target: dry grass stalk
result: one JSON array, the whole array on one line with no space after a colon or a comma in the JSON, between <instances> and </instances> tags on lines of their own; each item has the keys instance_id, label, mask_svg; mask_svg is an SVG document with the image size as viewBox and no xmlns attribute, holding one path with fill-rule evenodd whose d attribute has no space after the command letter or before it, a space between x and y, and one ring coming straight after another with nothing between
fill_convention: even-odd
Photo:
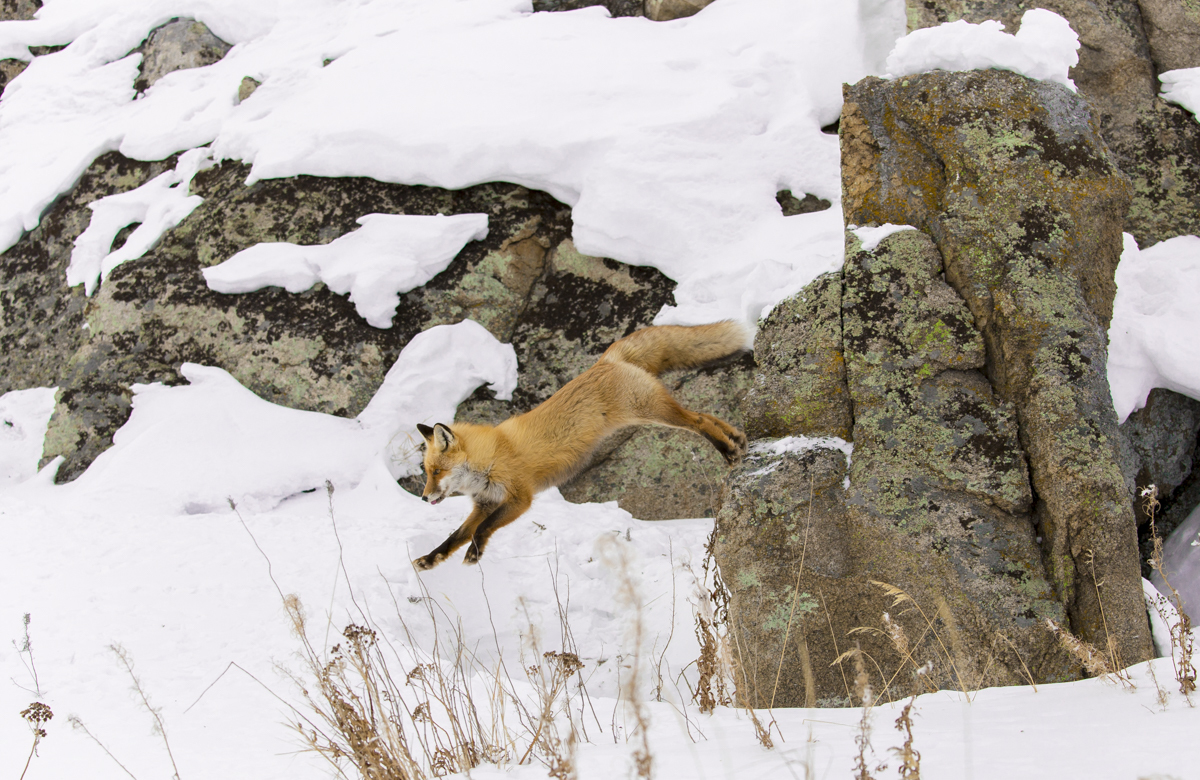
<instances>
[{"instance_id":1,"label":"dry grass stalk","mask_svg":"<svg viewBox=\"0 0 1200 780\"><path fill-rule=\"evenodd\" d=\"M128 775L134 780L138 779L112 754L104 744L89 731L81 719L76 715L70 715L67 722L75 729L82 730L86 736L92 740L99 747Z\"/></svg>"},{"instance_id":2,"label":"dry grass stalk","mask_svg":"<svg viewBox=\"0 0 1200 780\"><path fill-rule=\"evenodd\" d=\"M165 726L161 716L161 709L152 706L144 689L139 679L134 672L132 658L127 651L119 644L113 644L108 647L116 656L132 680L133 688L145 709L151 714L155 722L154 731L161 736L173 769L173 776L174 780L180 780L180 776L169 742Z\"/></svg>"},{"instance_id":3,"label":"dry grass stalk","mask_svg":"<svg viewBox=\"0 0 1200 780\"><path fill-rule=\"evenodd\" d=\"M1054 633L1062 647L1082 664L1090 676L1097 677L1107 680L1115 680L1126 686L1133 686L1127 675L1123 670L1114 669L1111 665L1110 656L1084 640L1080 639L1061 627L1052 619L1046 617L1045 621L1049 629Z\"/></svg>"},{"instance_id":4,"label":"dry grass stalk","mask_svg":"<svg viewBox=\"0 0 1200 780\"><path fill-rule=\"evenodd\" d=\"M733 703L732 686L734 664L727 637L727 610L729 595L716 566L713 550L716 539L715 525L706 544L701 576L695 578L694 606L695 634L700 647L700 655L696 662L698 673L697 687L692 697L704 714L712 713L717 705L728 706ZM711 578L711 590L708 584Z\"/></svg>"},{"instance_id":5,"label":"dry grass stalk","mask_svg":"<svg viewBox=\"0 0 1200 780\"><path fill-rule=\"evenodd\" d=\"M971 690L966 683L959 669L955 656L946 645L931 619L916 601L901 588L875 580L868 580L871 584L881 588L888 597L892 598L891 608L902 605L911 605L909 611L915 610L921 617L926 627L916 644L920 645L926 635L931 633L945 660L951 669L960 689L970 702ZM941 602L938 610L951 636L951 643L957 647L957 630L950 615L948 606ZM907 658L916 667L910 651Z\"/></svg>"},{"instance_id":6,"label":"dry grass stalk","mask_svg":"<svg viewBox=\"0 0 1200 780\"><path fill-rule=\"evenodd\" d=\"M871 712L875 699L863 661L864 654L857 640L854 647L844 654L852 659L855 672L854 682L855 692L861 703L862 711L858 732L854 738L858 750L855 760L855 780L874 780L867 758L868 751L874 754L871 744ZM875 771L882 771L886 769L886 764L880 764L875 767Z\"/></svg>"},{"instance_id":7,"label":"dry grass stalk","mask_svg":"<svg viewBox=\"0 0 1200 780\"><path fill-rule=\"evenodd\" d=\"M901 762L898 768L899 776L904 780L920 780L920 752L913 747L913 740L911 712L916 697L914 695L905 706L895 723L895 728L906 736L902 747L890 749Z\"/></svg>"},{"instance_id":8,"label":"dry grass stalk","mask_svg":"<svg viewBox=\"0 0 1200 780\"><path fill-rule=\"evenodd\" d=\"M1171 656L1176 679L1189 705L1193 705L1190 695L1196 691L1197 671L1194 662L1194 636L1190 616L1184 611L1179 593L1170 583L1162 567L1162 541L1157 532L1155 522L1156 512L1160 507L1157 485L1151 484L1141 490L1144 509L1149 518L1153 548L1149 563L1172 593L1169 600L1178 617L1174 620L1168 620L1164 609L1158 604L1153 605L1169 627L1172 647Z\"/></svg>"},{"instance_id":9,"label":"dry grass stalk","mask_svg":"<svg viewBox=\"0 0 1200 780\"><path fill-rule=\"evenodd\" d=\"M17 652L19 657L34 681L34 689L30 692L39 697L43 695L34 659L33 648L29 630L31 619L31 613L23 613L23 639L19 645L14 639L12 643ZM28 655L28 662L24 657ZM18 686L27 691L23 686Z\"/></svg>"},{"instance_id":10,"label":"dry grass stalk","mask_svg":"<svg viewBox=\"0 0 1200 780\"><path fill-rule=\"evenodd\" d=\"M46 737L47 733L43 726L53 718L53 714L49 706L41 702L33 702L24 710L19 713L21 717L27 721L33 735L33 739L30 752L20 777L23 780L33 758L37 753L37 748L41 740Z\"/></svg>"},{"instance_id":11,"label":"dry grass stalk","mask_svg":"<svg viewBox=\"0 0 1200 780\"><path fill-rule=\"evenodd\" d=\"M635 722L634 734L638 737L639 741L632 754L636 776L642 780L649 780L653 775L653 760L648 741L649 718L641 700L642 674L642 660L644 656L645 630L642 608L642 601L637 583L634 578L628 547L616 538L605 536L597 546L600 559L616 576L617 583L616 594L617 605L631 616L627 638L633 649L629 675L622 679L620 687L622 696Z\"/></svg>"},{"instance_id":12,"label":"dry grass stalk","mask_svg":"<svg viewBox=\"0 0 1200 780\"><path fill-rule=\"evenodd\" d=\"M797 567L792 602L790 606L789 615L781 647L769 708L773 708L778 688L795 611L799 600L801 581L805 560L808 540L812 517L815 473L810 472L810 490L809 494L807 518L799 563ZM807 688L806 698L814 698L811 684ZM808 677L812 677L810 665Z\"/></svg>"}]
</instances>

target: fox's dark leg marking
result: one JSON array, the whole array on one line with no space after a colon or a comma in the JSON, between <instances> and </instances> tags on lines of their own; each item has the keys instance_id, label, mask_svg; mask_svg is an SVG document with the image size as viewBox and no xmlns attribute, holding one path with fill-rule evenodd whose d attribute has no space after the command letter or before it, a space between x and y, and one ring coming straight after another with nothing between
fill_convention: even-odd
<instances>
[{"instance_id":1,"label":"fox's dark leg marking","mask_svg":"<svg viewBox=\"0 0 1200 780\"><path fill-rule=\"evenodd\" d=\"M477 504L463 524L457 529L441 544L428 554L412 561L418 570L428 570L442 562L457 549L471 540L477 528L492 514L500 510L496 507L488 505L482 506Z\"/></svg>"},{"instance_id":2,"label":"fox's dark leg marking","mask_svg":"<svg viewBox=\"0 0 1200 780\"><path fill-rule=\"evenodd\" d=\"M491 535L500 528L514 521L526 511L531 505L532 496L514 496L495 511L475 529L471 543L463 560L464 564L470 565L478 562Z\"/></svg>"}]
</instances>

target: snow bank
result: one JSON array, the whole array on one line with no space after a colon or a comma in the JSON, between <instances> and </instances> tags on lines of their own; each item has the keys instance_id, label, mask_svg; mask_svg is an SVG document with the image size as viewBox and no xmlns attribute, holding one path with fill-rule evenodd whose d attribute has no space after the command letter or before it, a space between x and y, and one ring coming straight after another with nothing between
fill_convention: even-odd
<instances>
[{"instance_id":1,"label":"snow bank","mask_svg":"<svg viewBox=\"0 0 1200 780\"><path fill-rule=\"evenodd\" d=\"M293 293L303 292L321 281L338 294L348 294L359 315L376 328L390 328L399 302L399 295L422 285L444 270L469 241L485 239L489 230L487 214L438 216L368 214L356 220L362 227L325 245L303 246L283 242L258 244L242 251L222 263L203 270L209 288L221 293L243 293L279 285Z\"/></svg>"},{"instance_id":2,"label":"snow bank","mask_svg":"<svg viewBox=\"0 0 1200 780\"><path fill-rule=\"evenodd\" d=\"M761 311L842 262L837 138L819 130L840 115L841 83L856 81L877 66L903 24L902 2L796 3L789 0L724 0L694 17L663 25L642 18L610 19L602 8L538 15L517 0L469 0L453 3L312 0L248 7L238 0L162 0L144 5L115 0L60 0L42 9L36 21L0 23L0 49L27 58L26 44L69 43L64 50L37 58L9 87L0 106L0 250L11 246L98 155L115 149L134 159L155 159L212 142L215 157L252 163L251 180L297 175L368 176L383 181L458 188L485 181L510 181L549 192L573 208L575 244L583 252L656 267L678 282L677 306L661 313L660 322L704 322L731 317L753 322ZM170 73L134 100L138 56L125 56L155 26L175 16L198 18L235 47L215 65ZM784 217L774 197L782 189L818 195L835 203L825 212ZM263 84L239 105L237 89L247 75Z\"/></svg>"},{"instance_id":3,"label":"snow bank","mask_svg":"<svg viewBox=\"0 0 1200 780\"><path fill-rule=\"evenodd\" d=\"M36 388L27 390L13 391L0 395L0 487L15 484L30 478L35 474L43 451L43 441L55 404L56 388Z\"/></svg>"},{"instance_id":4,"label":"snow bank","mask_svg":"<svg viewBox=\"0 0 1200 780\"><path fill-rule=\"evenodd\" d=\"M484 382L492 384L501 396L509 397L516 384L516 357L512 346L500 344L481 326L470 320L451 326L436 326L416 336L399 356L376 395L356 420L282 407L259 398L222 369L185 363L180 372L189 382L187 386L134 385L133 410L127 423L114 434L114 443L78 479L51 492L50 498L66 501L88 500L113 506L134 501L145 511L190 514L228 511L230 499L252 511L264 511L299 493L323 489L328 481L338 488L352 488L368 477L386 481L418 471L416 423L452 420L456 406Z\"/></svg>"},{"instance_id":5,"label":"snow bank","mask_svg":"<svg viewBox=\"0 0 1200 780\"><path fill-rule=\"evenodd\" d=\"M1178 104L1200 118L1200 68L1170 70L1159 75L1159 79L1162 85L1160 96L1164 100Z\"/></svg>"},{"instance_id":6,"label":"snow bank","mask_svg":"<svg viewBox=\"0 0 1200 780\"><path fill-rule=\"evenodd\" d=\"M1002 22L990 20L974 24L961 20L915 31L899 40L886 62L888 77L893 78L939 70L999 69L1012 71L1036 79L1058 82L1075 92L1075 85L1068 75L1069 69L1078 63L1079 38L1064 18L1046 9L1034 9L1025 12L1016 35L1005 34Z\"/></svg>"},{"instance_id":7,"label":"snow bank","mask_svg":"<svg viewBox=\"0 0 1200 780\"><path fill-rule=\"evenodd\" d=\"M1200 236L1179 236L1140 251L1133 236L1125 233L1123 253L1115 275L1117 290L1109 336L1108 376L1114 404L1119 420L1123 422L1130 413L1144 406L1149 392L1156 387L1164 387L1200 400L1200 306Z\"/></svg>"}]
</instances>

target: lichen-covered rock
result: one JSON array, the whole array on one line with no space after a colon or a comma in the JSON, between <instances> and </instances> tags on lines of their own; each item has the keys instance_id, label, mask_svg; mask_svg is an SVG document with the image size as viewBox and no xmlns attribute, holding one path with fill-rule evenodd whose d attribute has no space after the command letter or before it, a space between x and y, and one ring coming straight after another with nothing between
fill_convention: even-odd
<instances>
[{"instance_id":1,"label":"lichen-covered rock","mask_svg":"<svg viewBox=\"0 0 1200 780\"><path fill-rule=\"evenodd\" d=\"M135 80L135 89L142 93L165 75L178 70L201 67L212 64L223 58L232 46L214 35L204 23L193 20L176 20L153 30L141 48L143 56L139 78Z\"/></svg>"},{"instance_id":2,"label":"lichen-covered rock","mask_svg":"<svg viewBox=\"0 0 1200 780\"><path fill-rule=\"evenodd\" d=\"M1134 412L1120 427L1122 468L1138 522L1143 576L1149 578L1152 570L1148 562L1153 550L1152 534L1146 509L1140 491L1153 483L1158 489L1159 506L1156 512L1154 533L1164 540L1200 502L1200 402L1163 388L1152 389L1145 407Z\"/></svg>"},{"instance_id":3,"label":"lichen-covered rock","mask_svg":"<svg viewBox=\"0 0 1200 780\"><path fill-rule=\"evenodd\" d=\"M884 677L875 684L888 699L939 687L959 689L1075 678L1080 671L1045 628L1044 619L1063 620L1065 611L1049 582L1034 531L1031 489L1013 406L997 396L980 370L985 364L984 342L967 305L943 277L943 260L930 237L919 231L900 231L867 252L853 233L847 235L847 258L842 273L821 278L797 296L808 301L837 300L841 315L824 322L824 342L841 344L846 392L853 407L853 455L848 464L836 441L809 441L797 453L781 443L757 442L747 463L732 473L717 524L716 556L730 594L729 615L746 678L739 680L739 694L755 706L845 704L851 694L834 660L858 641ZM908 637L909 653L900 651L882 622L885 614ZM777 384L786 394L807 382L781 371ZM769 321L760 332L773 340L782 332ZM913 673L928 660L935 662L919 681ZM762 357L778 366L778 356L768 351Z\"/></svg>"},{"instance_id":4,"label":"lichen-covered rock","mask_svg":"<svg viewBox=\"0 0 1200 780\"><path fill-rule=\"evenodd\" d=\"M655 21L667 21L692 16L714 1L712 0L645 0L644 7L645 16Z\"/></svg>"},{"instance_id":5,"label":"lichen-covered rock","mask_svg":"<svg viewBox=\"0 0 1200 780\"><path fill-rule=\"evenodd\" d=\"M84 174L73 190L56 201L35 228L4 254L0 268L0 393L32 387L50 387L58 385L65 362L88 338L83 311L87 302L82 287L66 287L65 274L75 238L87 227L91 214L86 204L108 194L135 188L174 165L173 161L146 163L128 160L115 152L100 157Z\"/></svg>"},{"instance_id":6,"label":"lichen-covered rock","mask_svg":"<svg viewBox=\"0 0 1200 780\"><path fill-rule=\"evenodd\" d=\"M852 233L844 271L843 334L848 384L854 408L855 459L851 473L864 510L902 526L920 526L940 509L926 492L959 492L1011 514L1025 515L1033 501L1012 407L997 398L979 370L985 364L983 341L963 300L942 278L942 260L932 240L920 231L902 231L886 238L874 252L862 251Z\"/></svg>"},{"instance_id":7,"label":"lichen-covered rock","mask_svg":"<svg viewBox=\"0 0 1200 780\"><path fill-rule=\"evenodd\" d=\"M851 530L846 522L844 485L848 457L832 443L797 451L774 452L762 446L753 446L745 461L730 474L718 519L714 553L729 595L729 630L734 633L739 665L738 694L743 703L757 707L782 706L849 706L850 692L833 660L854 641L847 634L857 626L875 626L889 603L880 589L853 577ZM866 650L877 657L887 651L872 635L864 636Z\"/></svg>"},{"instance_id":8,"label":"lichen-covered rock","mask_svg":"<svg viewBox=\"0 0 1200 780\"><path fill-rule=\"evenodd\" d=\"M1132 413L1119 429L1122 443L1122 466L1131 495L1136 495L1135 491L1153 484L1158 487L1159 499L1165 504L1171 500L1172 493L1191 475L1197 451L1197 435L1200 431L1200 402L1164 388L1152 389L1144 407ZM1139 525L1148 519L1139 502L1134 501Z\"/></svg>"},{"instance_id":9,"label":"lichen-covered rock","mask_svg":"<svg viewBox=\"0 0 1200 780\"><path fill-rule=\"evenodd\" d=\"M851 437L852 419L842 348L842 274L838 272L821 276L797 295L778 304L760 325L755 341L754 355L757 366L751 387L747 390L743 404L746 434L751 439L784 437L793 435Z\"/></svg>"},{"instance_id":10,"label":"lichen-covered rock","mask_svg":"<svg viewBox=\"0 0 1200 780\"><path fill-rule=\"evenodd\" d=\"M1110 638L1124 663L1149 658L1151 646L1141 592L1134 517L1119 464L1117 426L1106 377L1106 335L1114 291L1113 273L1121 251L1121 231L1129 203L1129 183L1111 161L1086 103L1063 87L999 70L962 73L938 72L887 82L872 77L846 89L842 125L844 212L849 224L910 224L932 235L944 260L946 279L965 300L987 347L987 375L1000 398L1016 407L1023 449L1029 464L1047 565L1056 594L1068 608L1074 630L1094 645L1107 648Z\"/></svg>"},{"instance_id":11,"label":"lichen-covered rock","mask_svg":"<svg viewBox=\"0 0 1200 780\"><path fill-rule=\"evenodd\" d=\"M1036 4L1066 18L1080 37L1079 63L1070 74L1094 113L1096 124L1117 165L1131 179L1133 199L1125 227L1145 247L1177 235L1200 233L1200 178L1194 174L1200 167L1200 125L1186 110L1159 100L1156 73L1189 61L1200 65L1200 47L1193 37L1200 21L1200 9L1190 0L1045 0ZM1018 0L908 0L909 31L961 19L974 23L995 18L1005 23L1007 33L1017 32L1023 12L1032 6Z\"/></svg>"}]
</instances>

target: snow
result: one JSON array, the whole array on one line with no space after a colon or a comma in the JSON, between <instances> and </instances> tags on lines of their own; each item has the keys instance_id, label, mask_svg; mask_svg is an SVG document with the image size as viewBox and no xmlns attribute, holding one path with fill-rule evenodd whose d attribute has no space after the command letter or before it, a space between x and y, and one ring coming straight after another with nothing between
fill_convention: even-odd
<instances>
[{"instance_id":1,"label":"snow","mask_svg":"<svg viewBox=\"0 0 1200 780\"><path fill-rule=\"evenodd\" d=\"M1200 67L1167 71L1160 74L1159 79L1163 87L1160 96L1164 100L1178 104L1200 118Z\"/></svg>"},{"instance_id":2,"label":"snow","mask_svg":"<svg viewBox=\"0 0 1200 780\"><path fill-rule=\"evenodd\" d=\"M915 230L915 227L906 225L895 225L890 222L883 225L875 227L867 227L847 226L861 242L861 247L864 251L873 252L885 238L895 233L907 230Z\"/></svg>"},{"instance_id":3,"label":"snow","mask_svg":"<svg viewBox=\"0 0 1200 780\"><path fill-rule=\"evenodd\" d=\"M1069 69L1078 63L1079 38L1064 18L1044 8L1025 11L1016 35L1005 34L1002 22L991 20L976 24L961 20L915 31L898 41L886 62L888 77L895 78L938 70L965 70L993 68L1012 71L1036 79L1057 82L1075 92L1075 84L1068 76Z\"/></svg>"},{"instance_id":4,"label":"snow","mask_svg":"<svg viewBox=\"0 0 1200 780\"><path fill-rule=\"evenodd\" d=\"M27 390L13 391L0 396L0 487L20 483L35 475L42 453L44 437L55 405L56 388L36 388Z\"/></svg>"},{"instance_id":5,"label":"snow","mask_svg":"<svg viewBox=\"0 0 1200 780\"><path fill-rule=\"evenodd\" d=\"M76 239L66 274L68 286L84 284L86 295L91 296L101 281L117 266L126 261L140 258L158 243L163 234L184 220L204 200L198 196L188 194L191 181L197 172L211 166L210 149L193 149L183 154L174 170L159 175L139 188L105 197L88 205L93 214L88 226ZM109 251L118 232L134 223L140 223L118 250Z\"/></svg>"},{"instance_id":6,"label":"snow","mask_svg":"<svg viewBox=\"0 0 1200 780\"><path fill-rule=\"evenodd\" d=\"M487 214L440 216L368 214L356 220L363 227L322 246L301 246L289 243L261 243L238 253L222 263L203 270L209 288L224 293L246 293L274 285L298 294L323 281L334 293L348 294L359 315L376 328L390 328L399 302L399 295L423 285L446 268L468 242L485 238L488 232Z\"/></svg>"},{"instance_id":7,"label":"snow","mask_svg":"<svg viewBox=\"0 0 1200 780\"><path fill-rule=\"evenodd\" d=\"M636 662L663 673L662 702L642 687L657 778L842 776L851 773L859 709L779 710L759 715L780 738L772 751L759 748L745 713L724 707L704 716L688 700L699 649L693 630L710 519L640 522L614 504L568 504L555 489L541 494L525 517L496 534L478 568L451 561L418 576L408 562L438 544L470 511L461 497L431 506L397 487L395 479L420 472L416 423L452 422L457 405L481 385L508 399L519 382L515 351L470 321L430 329L409 342L367 408L353 420L280 407L257 397L220 368L184 364L185 386L135 385L132 416L89 470L69 485L52 484L57 462L37 471L55 389L26 389L0 397L0 624L11 641L0 646L0 776L19 777L32 737L17 713L36 698L56 711L27 776L110 778L134 776L171 776L172 763L110 645L124 648L151 703L160 709L180 776L306 779L330 775L286 724L302 696L281 668L304 676L280 595L297 593L310 619L309 639L326 650L349 621L370 623L396 643L408 628L415 654L455 629L485 668L524 666L535 634L542 650L566 649L565 624L585 665L592 730L578 752L580 778L623 775L630 760L629 719L618 693ZM904 3L721 0L692 18L662 24L609 17L601 8L535 15L524 0L304 0L246 3L235 0L48 0L33 21L0 23L0 56L31 60L28 46L70 45L33 60L0 99L0 248L7 249L105 151L153 161L181 153L176 168L142 187L97 201L68 277L90 295L117 262L140 256L197 203L187 184L200 166L230 158L251 164L251 180L310 173L452 187L502 179L545 190L572 207L579 251L657 267L680 284L659 322L700 322L730 317L750 321L821 273L841 267L843 248L837 139L820 131L839 116L841 83L872 73L1001 66L1065 84L1078 42L1062 20L1046 11L1028 12L1016 37L991 24L953 24L903 37ZM1170 659L1132 667L1133 691L1101 681L925 695L915 701L917 745L925 778L1189 776L1200 763L1199 716L1175 693L1161 706L1148 672L1170 688ZM361 214L359 229L324 246L258 245L209 270L210 284L231 293L267 284L302 290L320 281L348 294L371 325L388 327L398 294L436 274L463 245L486 231L486 215L432 218ZM1194 241L1190 236L1124 255L1113 335L1114 404L1132 409L1155 382L1196 395ZM137 47L153 28L175 17L196 18L235 47L216 65L171 73L137 97ZM831 200L825 212L784 218L773 196L782 188ZM898 744L895 704L874 709L876 757ZM615 596L631 582L646 632L637 658L630 637L632 610ZM474 769L472 777L542 777L545 767L509 765ZM849 443L796 438L765 445L774 451ZM865 245L901 226L857 229ZM247 75L263 84L240 104L237 89ZM123 248L109 252L117 232L141 221ZM428 608L446 616L440 629L428 622ZM67 725L73 713L92 735Z\"/></svg>"},{"instance_id":8,"label":"snow","mask_svg":"<svg viewBox=\"0 0 1200 780\"><path fill-rule=\"evenodd\" d=\"M1133 236L1125 234L1123 252L1116 273L1117 291L1109 334L1108 375L1115 411L1122 422L1134 411L1143 407L1150 391L1156 387L1163 387L1200 400L1200 342L1196 337L1200 328L1200 244L1200 236L1179 236L1140 251Z\"/></svg>"}]
</instances>

